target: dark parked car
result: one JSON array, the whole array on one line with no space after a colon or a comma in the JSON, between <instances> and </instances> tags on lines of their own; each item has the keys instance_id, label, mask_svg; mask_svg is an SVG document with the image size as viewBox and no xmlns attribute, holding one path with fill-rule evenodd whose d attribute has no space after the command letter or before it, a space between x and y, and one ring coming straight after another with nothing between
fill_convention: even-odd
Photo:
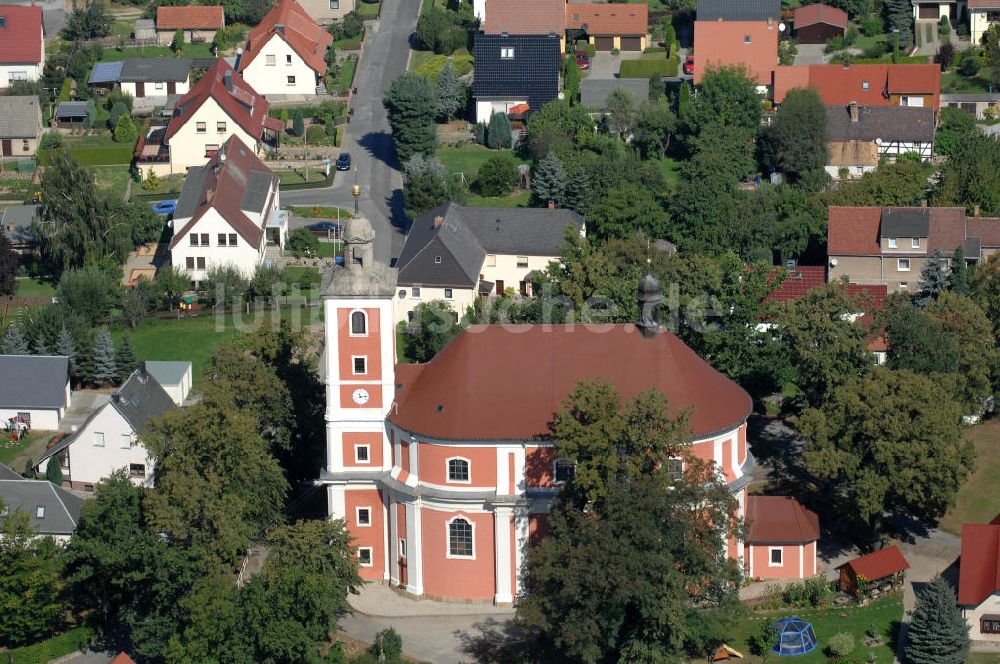
<instances>
[{"instance_id":1,"label":"dark parked car","mask_svg":"<svg viewBox=\"0 0 1000 664\"><path fill-rule=\"evenodd\" d=\"M576 58L576 63L581 70L588 70L590 67L590 59L588 53L585 51L577 51L575 56Z\"/></svg>"},{"instance_id":2,"label":"dark parked car","mask_svg":"<svg viewBox=\"0 0 1000 664\"><path fill-rule=\"evenodd\" d=\"M694 72L694 55L688 55L684 61L682 70L685 75L693 76Z\"/></svg>"},{"instance_id":3,"label":"dark parked car","mask_svg":"<svg viewBox=\"0 0 1000 664\"><path fill-rule=\"evenodd\" d=\"M306 229L315 235L322 237L335 236L339 234L341 228L340 225L332 221L321 221L306 226Z\"/></svg>"},{"instance_id":4,"label":"dark parked car","mask_svg":"<svg viewBox=\"0 0 1000 664\"><path fill-rule=\"evenodd\" d=\"M169 215L175 213L177 205L177 200L163 200L151 205L151 209L158 214Z\"/></svg>"},{"instance_id":5,"label":"dark parked car","mask_svg":"<svg viewBox=\"0 0 1000 664\"><path fill-rule=\"evenodd\" d=\"M350 170L351 166L351 158L350 154L345 152L346 153L341 153L336 162L336 170L341 171L346 171Z\"/></svg>"}]
</instances>

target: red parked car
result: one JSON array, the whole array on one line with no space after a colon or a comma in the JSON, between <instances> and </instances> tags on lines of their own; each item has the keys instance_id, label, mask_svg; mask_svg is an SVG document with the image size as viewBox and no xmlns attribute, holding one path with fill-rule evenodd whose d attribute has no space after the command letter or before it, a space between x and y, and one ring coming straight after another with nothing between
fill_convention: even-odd
<instances>
[{"instance_id":1,"label":"red parked car","mask_svg":"<svg viewBox=\"0 0 1000 664\"><path fill-rule=\"evenodd\" d=\"M588 70L590 66L589 54L585 51L577 51L575 55L576 63L581 70Z\"/></svg>"},{"instance_id":2,"label":"red parked car","mask_svg":"<svg viewBox=\"0 0 1000 664\"><path fill-rule=\"evenodd\" d=\"M694 70L694 54L687 56L683 64L682 72L686 75L693 76Z\"/></svg>"}]
</instances>

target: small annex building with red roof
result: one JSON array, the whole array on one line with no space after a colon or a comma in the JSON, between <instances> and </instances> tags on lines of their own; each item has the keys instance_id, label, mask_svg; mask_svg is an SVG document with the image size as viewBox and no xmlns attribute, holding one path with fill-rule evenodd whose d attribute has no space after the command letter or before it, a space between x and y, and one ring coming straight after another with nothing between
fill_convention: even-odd
<instances>
[{"instance_id":1,"label":"small annex building with red roof","mask_svg":"<svg viewBox=\"0 0 1000 664\"><path fill-rule=\"evenodd\" d=\"M136 148L136 159L143 177L150 170L155 170L158 175L173 173L186 173L189 168L205 164L230 136L235 136L255 154L273 144L275 137L285 127L281 121L268 115L270 103L232 69L225 59L216 60L202 78L175 103L173 112L166 126L153 126L141 137Z\"/></svg>"},{"instance_id":2,"label":"small annex building with red roof","mask_svg":"<svg viewBox=\"0 0 1000 664\"><path fill-rule=\"evenodd\" d=\"M902 584L905 571L911 566L897 546L893 545L880 550L848 561L837 568L840 574L840 589L844 592L854 594L867 588L874 588L883 589L889 587L895 587Z\"/></svg>"},{"instance_id":3,"label":"small annex building with red roof","mask_svg":"<svg viewBox=\"0 0 1000 664\"><path fill-rule=\"evenodd\" d=\"M208 271L215 267L233 266L249 279L264 259L265 249L269 244L282 248L287 236L287 225L284 215L279 212L279 179L258 157L252 149L235 136L231 136L204 166L189 169L173 218L173 236L169 244L172 266L184 270L195 286L206 279Z\"/></svg>"},{"instance_id":4,"label":"small annex building with red roof","mask_svg":"<svg viewBox=\"0 0 1000 664\"><path fill-rule=\"evenodd\" d=\"M303 7L295 0L280 0L250 33L236 64L236 71L261 95L315 95L317 86L322 85L327 66L326 54L332 43L332 36L328 31L316 24Z\"/></svg>"},{"instance_id":5,"label":"small annex building with red roof","mask_svg":"<svg viewBox=\"0 0 1000 664\"><path fill-rule=\"evenodd\" d=\"M586 379L612 383L623 401L654 388L665 395L671 414L687 413L691 458L713 463L734 498L736 517L746 516L752 458L747 441L747 419L753 406L749 395L671 333L646 318L638 324L577 325L473 325L464 329L426 364L396 363L395 310L403 298L421 297L418 289L400 288L398 271L374 260L374 232L366 219L350 218L344 227L346 267L334 269L324 290L327 455L319 480L326 487L330 518L344 519L357 547L362 578L391 584L417 596L508 604L521 592L529 538L547 533L547 514L561 487L575 473L574 461L560 457L551 441L550 424L575 386ZM818 524L808 511L784 498L755 521L762 541L806 546L817 538ZM747 549L735 532L726 543L726 554L742 567ZM798 577L800 564L790 550L782 573ZM642 279L640 299L661 289L652 277ZM677 458L666 471L678 479L684 474L686 461ZM807 574L813 564L804 554L801 573ZM445 266L451 257L443 254L434 261Z\"/></svg>"},{"instance_id":6,"label":"small annex building with red roof","mask_svg":"<svg viewBox=\"0 0 1000 664\"><path fill-rule=\"evenodd\" d=\"M820 537L820 532L818 516L791 497L779 496L749 495L746 500L746 524L747 532L744 544L744 570L750 579L807 578L817 575L817 543Z\"/></svg>"},{"instance_id":7,"label":"small annex building with red roof","mask_svg":"<svg viewBox=\"0 0 1000 664\"><path fill-rule=\"evenodd\" d=\"M971 628L971 638L978 640L1000 642L1000 514L987 524L963 524L959 574L958 603Z\"/></svg>"},{"instance_id":8,"label":"small annex building with red roof","mask_svg":"<svg viewBox=\"0 0 1000 664\"><path fill-rule=\"evenodd\" d=\"M842 9L821 3L798 6L794 11L794 24L796 39L799 44L823 44L835 37L843 37L848 26L848 14Z\"/></svg>"},{"instance_id":9,"label":"small annex building with red roof","mask_svg":"<svg viewBox=\"0 0 1000 664\"><path fill-rule=\"evenodd\" d=\"M29 80L36 81L41 78L45 57L44 33L41 7L34 5L0 5L0 89L6 88L13 80Z\"/></svg>"},{"instance_id":10,"label":"small annex building with red roof","mask_svg":"<svg viewBox=\"0 0 1000 664\"><path fill-rule=\"evenodd\" d=\"M178 30L182 31L184 41L188 43L209 43L213 41L217 31L225 27L224 10L223 6L181 5L183 6L161 6L157 7L155 23L158 42L162 45L170 45L173 41Z\"/></svg>"}]
</instances>

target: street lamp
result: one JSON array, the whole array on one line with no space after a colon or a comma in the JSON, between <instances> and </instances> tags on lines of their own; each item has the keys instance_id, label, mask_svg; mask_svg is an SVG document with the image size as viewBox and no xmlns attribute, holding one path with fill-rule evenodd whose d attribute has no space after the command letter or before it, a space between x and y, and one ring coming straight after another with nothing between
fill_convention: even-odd
<instances>
[{"instance_id":1,"label":"street lamp","mask_svg":"<svg viewBox=\"0 0 1000 664\"><path fill-rule=\"evenodd\" d=\"M352 194L355 202L354 209L355 216L359 215L359 199L361 192L360 185L356 184L352 186Z\"/></svg>"}]
</instances>

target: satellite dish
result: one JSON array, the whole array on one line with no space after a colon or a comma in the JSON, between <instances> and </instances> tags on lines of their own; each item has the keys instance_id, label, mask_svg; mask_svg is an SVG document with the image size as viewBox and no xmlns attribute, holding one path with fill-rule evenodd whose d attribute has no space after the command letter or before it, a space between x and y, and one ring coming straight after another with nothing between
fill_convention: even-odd
<instances>
[{"instance_id":1,"label":"satellite dish","mask_svg":"<svg viewBox=\"0 0 1000 664\"><path fill-rule=\"evenodd\" d=\"M882 145L883 142L881 138L879 137L878 136L875 140L875 144L878 145Z\"/></svg>"},{"instance_id":2,"label":"satellite dish","mask_svg":"<svg viewBox=\"0 0 1000 664\"><path fill-rule=\"evenodd\" d=\"M830 268L831 267L836 267L838 264L838 258L834 257L833 257L829 259Z\"/></svg>"},{"instance_id":3,"label":"satellite dish","mask_svg":"<svg viewBox=\"0 0 1000 664\"><path fill-rule=\"evenodd\" d=\"M562 91L560 91L557 96L560 101L564 100L565 98L565 93Z\"/></svg>"},{"instance_id":4,"label":"satellite dish","mask_svg":"<svg viewBox=\"0 0 1000 664\"><path fill-rule=\"evenodd\" d=\"M779 32L783 32L785 31L787 26L784 22L780 22L778 26Z\"/></svg>"}]
</instances>

